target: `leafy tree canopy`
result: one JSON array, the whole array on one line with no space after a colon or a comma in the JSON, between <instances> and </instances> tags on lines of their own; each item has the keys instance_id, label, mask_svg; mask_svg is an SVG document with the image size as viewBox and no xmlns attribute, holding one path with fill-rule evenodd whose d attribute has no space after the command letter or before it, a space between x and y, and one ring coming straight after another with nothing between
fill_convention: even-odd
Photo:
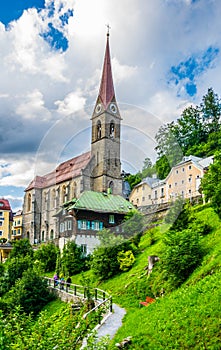
<instances>
[{"instance_id":1,"label":"leafy tree canopy","mask_svg":"<svg viewBox=\"0 0 221 350\"><path fill-rule=\"evenodd\" d=\"M221 219L221 152L217 152L215 155L214 162L215 163L211 164L208 170L205 174L203 178L202 177L201 185L203 192L207 201L210 200L213 207Z\"/></svg>"},{"instance_id":2,"label":"leafy tree canopy","mask_svg":"<svg viewBox=\"0 0 221 350\"><path fill-rule=\"evenodd\" d=\"M31 245L28 239L20 239L22 240L18 240L14 242L13 243L13 248L10 254L9 258L20 257L24 257L28 255L32 257L33 255L33 250Z\"/></svg>"}]
</instances>

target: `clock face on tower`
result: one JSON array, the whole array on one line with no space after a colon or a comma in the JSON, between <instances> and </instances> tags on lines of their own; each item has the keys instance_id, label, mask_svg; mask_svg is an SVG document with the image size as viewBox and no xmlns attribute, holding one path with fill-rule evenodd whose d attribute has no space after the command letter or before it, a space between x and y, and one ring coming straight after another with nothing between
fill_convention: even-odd
<instances>
[{"instance_id":1,"label":"clock face on tower","mask_svg":"<svg viewBox=\"0 0 221 350\"><path fill-rule=\"evenodd\" d=\"M97 114L100 113L102 108L100 102L96 107L95 111Z\"/></svg>"},{"instance_id":2,"label":"clock face on tower","mask_svg":"<svg viewBox=\"0 0 221 350\"><path fill-rule=\"evenodd\" d=\"M117 114L117 107L115 103L111 103L109 109L110 107L110 111L115 114L116 112Z\"/></svg>"}]
</instances>

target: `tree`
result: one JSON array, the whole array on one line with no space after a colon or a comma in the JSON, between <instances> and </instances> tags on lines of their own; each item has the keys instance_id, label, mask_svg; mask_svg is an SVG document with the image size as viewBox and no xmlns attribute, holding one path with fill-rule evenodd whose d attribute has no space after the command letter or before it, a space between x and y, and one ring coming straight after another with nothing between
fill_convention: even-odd
<instances>
[{"instance_id":1,"label":"tree","mask_svg":"<svg viewBox=\"0 0 221 350\"><path fill-rule=\"evenodd\" d=\"M75 242L71 241L69 241L64 247L62 255L61 262L62 269L65 274L65 275L69 275L71 276L78 273L86 270L86 261L88 260L83 252L81 247L77 246Z\"/></svg>"},{"instance_id":2,"label":"tree","mask_svg":"<svg viewBox=\"0 0 221 350\"><path fill-rule=\"evenodd\" d=\"M205 126L206 124L207 133L216 132L220 130L220 125L219 120L220 122L221 108L221 103L219 98L217 94L215 94L212 88L209 88L207 94L203 97L203 101L201 104L201 108L203 115L203 119Z\"/></svg>"},{"instance_id":3,"label":"tree","mask_svg":"<svg viewBox=\"0 0 221 350\"><path fill-rule=\"evenodd\" d=\"M201 184L202 190L205 196L206 201L211 201L212 206L219 216L221 219L221 152L217 152L214 159L214 163L210 165L208 170L202 179Z\"/></svg>"},{"instance_id":4,"label":"tree","mask_svg":"<svg viewBox=\"0 0 221 350\"><path fill-rule=\"evenodd\" d=\"M176 287L185 281L194 270L199 264L202 258L203 254L198 233L194 232L190 229L179 231L175 231L169 230L165 237L164 241L165 247L163 259L163 267L166 272L168 280L172 282L173 286Z\"/></svg>"},{"instance_id":5,"label":"tree","mask_svg":"<svg viewBox=\"0 0 221 350\"><path fill-rule=\"evenodd\" d=\"M54 271L56 267L56 261L57 255L59 248L54 245L56 244L50 243L46 243L48 244L43 244L35 251L34 255L34 259L40 261L42 265L44 272L47 272Z\"/></svg>"},{"instance_id":6,"label":"tree","mask_svg":"<svg viewBox=\"0 0 221 350\"><path fill-rule=\"evenodd\" d=\"M24 272L22 278L16 281L15 286L11 288L11 290L7 293L6 298L8 299L11 306L13 308L16 306L21 306L24 311L28 314L32 313L35 315L52 299L52 295L49 291L47 286L47 282L44 278L39 276L36 271L31 268Z\"/></svg>"},{"instance_id":7,"label":"tree","mask_svg":"<svg viewBox=\"0 0 221 350\"><path fill-rule=\"evenodd\" d=\"M131 190L139 183L140 183L142 179L141 180L141 176L139 172L138 174L132 175L134 174L131 174L125 177L125 181L127 181L129 183Z\"/></svg>"},{"instance_id":8,"label":"tree","mask_svg":"<svg viewBox=\"0 0 221 350\"><path fill-rule=\"evenodd\" d=\"M18 240L14 242L13 243L13 248L10 254L9 258L20 257L24 257L28 255L31 257L33 257L33 250L31 245L28 239L20 239L22 240Z\"/></svg>"}]
</instances>

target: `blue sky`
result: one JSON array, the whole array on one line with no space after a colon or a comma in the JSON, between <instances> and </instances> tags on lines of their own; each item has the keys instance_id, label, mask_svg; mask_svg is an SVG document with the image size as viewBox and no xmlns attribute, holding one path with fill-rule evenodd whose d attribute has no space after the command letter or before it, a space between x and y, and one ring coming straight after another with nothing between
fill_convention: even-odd
<instances>
[{"instance_id":1,"label":"blue sky","mask_svg":"<svg viewBox=\"0 0 221 350\"><path fill-rule=\"evenodd\" d=\"M15 1L9 0L0 3L0 76L0 195L9 198L14 210L21 208L24 189L36 174L42 175L50 171L63 160L77 155L90 149L90 118L98 91L106 38L106 23L111 25L110 41L115 89L122 116L122 162L125 170L139 171L145 157L150 157L154 160L156 156L154 149L155 144L154 137L160 126L179 117L186 106L199 103L210 86L221 96L220 78L221 74L221 27L220 20L221 2L212 0L138 0L120 0L32 0Z\"/></svg>"}]
</instances>

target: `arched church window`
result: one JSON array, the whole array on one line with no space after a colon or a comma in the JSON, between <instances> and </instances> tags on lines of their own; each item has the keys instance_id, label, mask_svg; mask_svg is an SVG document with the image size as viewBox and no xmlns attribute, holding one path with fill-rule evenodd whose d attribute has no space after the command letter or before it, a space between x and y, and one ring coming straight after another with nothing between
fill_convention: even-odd
<instances>
[{"instance_id":1,"label":"arched church window","mask_svg":"<svg viewBox=\"0 0 221 350\"><path fill-rule=\"evenodd\" d=\"M113 121L110 123L110 135L108 135L112 138L116 137L115 136L115 125Z\"/></svg>"},{"instance_id":2,"label":"arched church window","mask_svg":"<svg viewBox=\"0 0 221 350\"><path fill-rule=\"evenodd\" d=\"M27 211L31 211L31 195L29 192L27 202Z\"/></svg>"},{"instance_id":3,"label":"arched church window","mask_svg":"<svg viewBox=\"0 0 221 350\"><path fill-rule=\"evenodd\" d=\"M112 194L113 194L114 186L114 185L113 181L110 181L108 188L109 186L109 193Z\"/></svg>"},{"instance_id":4,"label":"arched church window","mask_svg":"<svg viewBox=\"0 0 221 350\"><path fill-rule=\"evenodd\" d=\"M101 124L100 119L97 123L97 136L96 134L98 140L99 139L101 138Z\"/></svg>"}]
</instances>

